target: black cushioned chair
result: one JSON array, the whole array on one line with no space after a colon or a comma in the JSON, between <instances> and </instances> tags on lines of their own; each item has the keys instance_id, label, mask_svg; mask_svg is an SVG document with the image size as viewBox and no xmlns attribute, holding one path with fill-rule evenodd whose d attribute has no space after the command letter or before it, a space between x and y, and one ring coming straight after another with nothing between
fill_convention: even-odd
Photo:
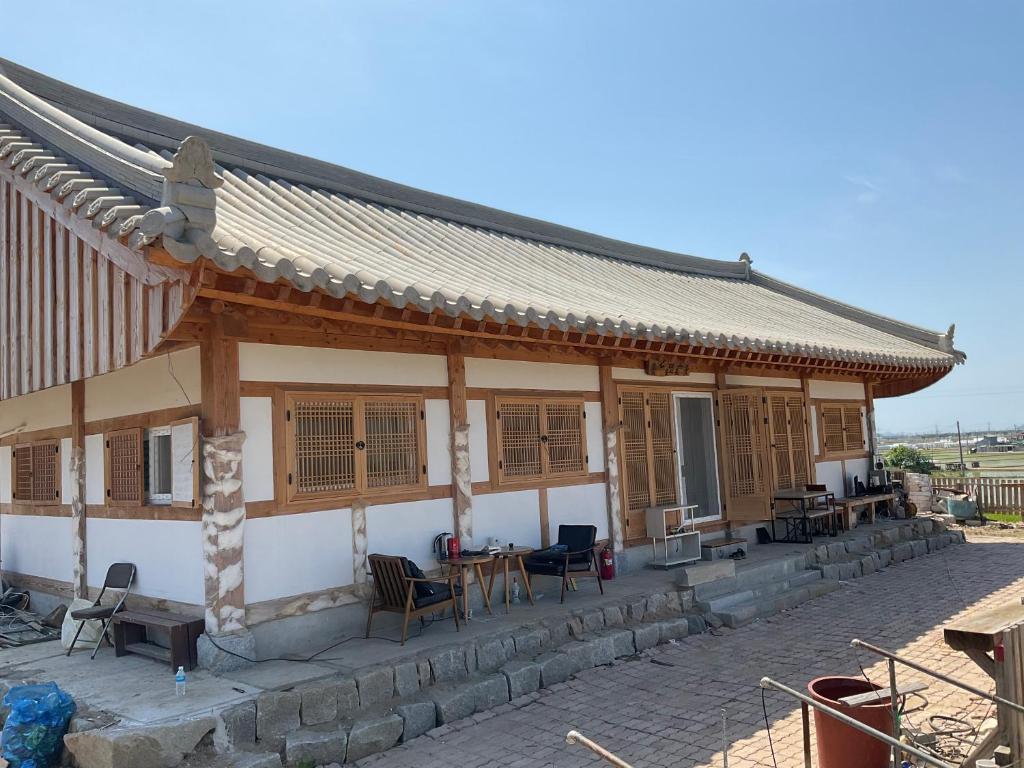
<instances>
[{"instance_id":1,"label":"black cushioned chair","mask_svg":"<svg viewBox=\"0 0 1024 768\"><path fill-rule=\"evenodd\" d=\"M131 589L136 573L136 565L129 563L114 563L108 569L103 586L94 604L90 607L72 611L71 618L79 623L77 630L70 646L66 652L69 657L87 620L98 620L102 622L102 628L91 656L93 660L103 640L106 636L107 629L114 615L123 610L125 601ZM114 605L102 605L101 601L107 588L119 590L124 590L119 599Z\"/></svg>"},{"instance_id":2,"label":"black cushioned chair","mask_svg":"<svg viewBox=\"0 0 1024 768\"><path fill-rule=\"evenodd\" d=\"M460 631L457 602L462 590L455 584L456 574L434 580L425 578L423 572L411 561L404 557L370 554L368 559L374 584L374 595L370 597L365 637L369 638L374 614L383 611L404 614L401 645L406 642L410 618L418 617L422 620L425 615L441 611L450 605L452 609L457 631Z\"/></svg>"},{"instance_id":3,"label":"black cushioned chair","mask_svg":"<svg viewBox=\"0 0 1024 768\"><path fill-rule=\"evenodd\" d=\"M564 602L565 594L569 579L581 576L593 576L597 578L600 591L603 596L603 585L598 568L598 559L595 551L597 530L594 525L559 525L557 545L547 549L534 551L524 560L528 575L544 575L560 577L562 581L560 602Z\"/></svg>"}]
</instances>

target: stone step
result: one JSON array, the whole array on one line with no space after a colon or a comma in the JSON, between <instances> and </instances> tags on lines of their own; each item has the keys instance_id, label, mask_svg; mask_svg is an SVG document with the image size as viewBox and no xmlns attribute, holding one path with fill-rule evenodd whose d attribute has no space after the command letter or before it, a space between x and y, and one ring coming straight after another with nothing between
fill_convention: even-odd
<instances>
[{"instance_id":1,"label":"stone step","mask_svg":"<svg viewBox=\"0 0 1024 768\"><path fill-rule=\"evenodd\" d=\"M707 601L716 597L755 587L760 584L771 581L777 581L806 569L806 559L802 554L788 557L774 559L761 562L746 562L736 563L735 575L700 584L694 586L694 598L699 601Z\"/></svg>"},{"instance_id":2,"label":"stone step","mask_svg":"<svg viewBox=\"0 0 1024 768\"><path fill-rule=\"evenodd\" d=\"M804 570L778 580L765 582L749 589L720 596L703 603L698 604L702 609L717 613L736 605L747 602L760 602L781 593L822 580L822 572L815 570Z\"/></svg>"},{"instance_id":3,"label":"stone step","mask_svg":"<svg viewBox=\"0 0 1024 768\"><path fill-rule=\"evenodd\" d=\"M789 609L815 598L829 593L839 588L838 582L819 579L815 582L789 589L762 600L753 600L737 603L726 610L714 612L726 626L733 628L740 627L757 619L773 615L783 610Z\"/></svg>"}]
</instances>

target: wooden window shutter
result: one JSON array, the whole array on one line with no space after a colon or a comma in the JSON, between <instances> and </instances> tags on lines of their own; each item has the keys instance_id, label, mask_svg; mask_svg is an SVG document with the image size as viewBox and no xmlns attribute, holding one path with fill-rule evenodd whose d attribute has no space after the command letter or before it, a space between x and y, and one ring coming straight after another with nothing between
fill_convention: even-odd
<instances>
[{"instance_id":1,"label":"wooden window shutter","mask_svg":"<svg viewBox=\"0 0 1024 768\"><path fill-rule=\"evenodd\" d=\"M671 397L667 391L651 391L647 393L648 409L648 418L651 448L650 454L653 471L654 488L653 492L655 505L667 505L677 503L677 482L678 468L675 455Z\"/></svg>"},{"instance_id":2,"label":"wooden window shutter","mask_svg":"<svg viewBox=\"0 0 1024 768\"><path fill-rule=\"evenodd\" d=\"M542 405L540 400L535 400L512 398L499 398L495 400L499 462L498 468L499 482L509 479L520 479L541 476L543 467L541 448L541 421Z\"/></svg>"},{"instance_id":3,"label":"wooden window shutter","mask_svg":"<svg viewBox=\"0 0 1024 768\"><path fill-rule=\"evenodd\" d=\"M198 417L194 417L171 422L170 426L171 440L171 471L172 475L171 504L178 507L194 507L200 504L200 484L201 450Z\"/></svg>"},{"instance_id":4,"label":"wooden window shutter","mask_svg":"<svg viewBox=\"0 0 1024 768\"><path fill-rule=\"evenodd\" d=\"M355 398L324 395L299 398L289 396L287 405L288 443L288 497L336 494L356 490L355 446L356 440Z\"/></svg>"},{"instance_id":5,"label":"wooden window shutter","mask_svg":"<svg viewBox=\"0 0 1024 768\"><path fill-rule=\"evenodd\" d=\"M719 390L719 424L723 468L725 472L725 489L727 516L732 521L764 520L771 516L771 507L769 481L766 475L770 458L767 451L765 431L765 408L763 390L755 388Z\"/></svg>"},{"instance_id":6,"label":"wooden window shutter","mask_svg":"<svg viewBox=\"0 0 1024 768\"><path fill-rule=\"evenodd\" d=\"M810 481L809 447L807 443L807 426L804 399L802 395L789 395L786 400L789 417L789 422L793 479L793 486L798 487L805 487Z\"/></svg>"},{"instance_id":7,"label":"wooden window shutter","mask_svg":"<svg viewBox=\"0 0 1024 768\"><path fill-rule=\"evenodd\" d=\"M32 483L32 445L26 444L15 446L12 451L12 496L15 501L25 503L33 502Z\"/></svg>"},{"instance_id":8,"label":"wooden window shutter","mask_svg":"<svg viewBox=\"0 0 1024 768\"><path fill-rule=\"evenodd\" d=\"M365 471L367 488L391 488L416 486L426 477L421 453L420 422L421 405L417 400L400 398L366 399L362 402L365 430Z\"/></svg>"},{"instance_id":9,"label":"wooden window shutter","mask_svg":"<svg viewBox=\"0 0 1024 768\"><path fill-rule=\"evenodd\" d=\"M846 440L844 432L844 426L843 409L841 405L826 403L820 404L821 412L821 419L822 433L820 437L823 454L840 453L846 451Z\"/></svg>"},{"instance_id":10,"label":"wooden window shutter","mask_svg":"<svg viewBox=\"0 0 1024 768\"><path fill-rule=\"evenodd\" d=\"M774 482L775 488L792 488L797 486L793 469L792 456L792 444L789 426L790 415L788 406L787 395L779 393L773 393L768 396L769 423L774 474Z\"/></svg>"},{"instance_id":11,"label":"wooden window shutter","mask_svg":"<svg viewBox=\"0 0 1024 768\"><path fill-rule=\"evenodd\" d=\"M141 505L143 501L143 436L141 428L131 428L109 432L104 436L105 456L106 500L109 505Z\"/></svg>"},{"instance_id":12,"label":"wooden window shutter","mask_svg":"<svg viewBox=\"0 0 1024 768\"><path fill-rule=\"evenodd\" d=\"M850 404L842 406L842 414L845 437L845 450L851 452L864 450L864 433L861 414L861 409L859 404Z\"/></svg>"},{"instance_id":13,"label":"wooden window shutter","mask_svg":"<svg viewBox=\"0 0 1024 768\"><path fill-rule=\"evenodd\" d=\"M619 395L622 428L621 433L622 445L621 452L624 475L625 501L627 520L627 536L632 537L643 534L643 529L631 524L632 519L638 520L643 516L639 514L653 503L651 488L647 448L647 421L644 391L637 389L621 388Z\"/></svg>"},{"instance_id":14,"label":"wooden window shutter","mask_svg":"<svg viewBox=\"0 0 1024 768\"><path fill-rule=\"evenodd\" d=\"M545 474L556 476L578 474L586 472L586 438L584 424L583 403L576 400L562 400L554 399L544 402L544 428L542 438L546 460Z\"/></svg>"}]
</instances>

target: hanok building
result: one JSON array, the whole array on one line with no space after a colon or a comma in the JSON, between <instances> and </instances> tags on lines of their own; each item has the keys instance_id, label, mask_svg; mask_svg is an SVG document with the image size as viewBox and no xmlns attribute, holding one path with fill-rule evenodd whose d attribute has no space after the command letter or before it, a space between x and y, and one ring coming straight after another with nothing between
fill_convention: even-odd
<instances>
[{"instance_id":1,"label":"hanok building","mask_svg":"<svg viewBox=\"0 0 1024 768\"><path fill-rule=\"evenodd\" d=\"M109 563L126 559L138 565L138 595L161 606L204 614L211 634L261 628L303 615L355 610L365 595L367 553L404 554L431 570L435 534L455 530L465 546L492 538L537 547L552 540L560 523L593 523L630 568L650 555L630 545L647 542L644 513L651 505L698 504L698 526L708 534L772 518L772 491L817 482L842 495L852 475L867 476L873 444L872 399L915 392L942 378L962 359L951 337L867 312L752 270L750 259L715 261L634 245L422 191L135 109L3 61L0 82L0 487L3 574L39 597L83 595L99 586Z\"/></svg>"}]
</instances>

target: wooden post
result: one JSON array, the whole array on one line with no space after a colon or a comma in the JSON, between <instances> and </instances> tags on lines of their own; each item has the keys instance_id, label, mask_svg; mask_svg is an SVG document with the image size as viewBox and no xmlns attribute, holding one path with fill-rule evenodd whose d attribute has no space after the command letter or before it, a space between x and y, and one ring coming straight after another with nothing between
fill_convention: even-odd
<instances>
[{"instance_id":1,"label":"wooden post","mask_svg":"<svg viewBox=\"0 0 1024 768\"><path fill-rule=\"evenodd\" d=\"M613 379L612 364L608 361L602 361L599 366L599 377L601 398L605 456L608 527L612 547L615 552L621 553L624 549L622 496L620 490L619 452L618 443L621 424L616 386Z\"/></svg>"},{"instance_id":2,"label":"wooden post","mask_svg":"<svg viewBox=\"0 0 1024 768\"><path fill-rule=\"evenodd\" d=\"M85 444L85 381L80 379L71 383L71 452L69 456L71 501L73 568L73 592L75 598L88 598L87 580L87 550L86 541L87 529L85 487L86 475Z\"/></svg>"},{"instance_id":3,"label":"wooden post","mask_svg":"<svg viewBox=\"0 0 1024 768\"><path fill-rule=\"evenodd\" d=\"M202 431L203 486L202 493L202 516L206 621L207 632L214 635L239 631L245 628L243 553L245 511L241 472L242 445L246 436L240 432L239 353L237 340L225 338L222 317L215 314L208 336L201 342Z\"/></svg>"},{"instance_id":4,"label":"wooden post","mask_svg":"<svg viewBox=\"0 0 1024 768\"><path fill-rule=\"evenodd\" d=\"M463 348L458 341L449 346L447 356L449 407L451 423L451 462L453 483L454 519L455 529L463 547L469 547L473 541L472 480L470 458L468 413L466 393L465 361Z\"/></svg>"},{"instance_id":5,"label":"wooden post","mask_svg":"<svg viewBox=\"0 0 1024 768\"><path fill-rule=\"evenodd\" d=\"M868 437L868 448L870 459L870 469L874 470L874 463L876 459L877 445L877 438L875 422L875 415L873 397L874 382L867 378L865 382L866 412L866 418ZM962 447L961 449L961 461L962 459Z\"/></svg>"},{"instance_id":6,"label":"wooden post","mask_svg":"<svg viewBox=\"0 0 1024 768\"><path fill-rule=\"evenodd\" d=\"M801 384L804 397L805 415L805 436L808 454L808 471L809 481L812 485L817 483L816 474L816 456L818 452L814 448L812 419L816 419L816 409L811 399L810 390L810 380L805 377L801 377Z\"/></svg>"}]
</instances>

